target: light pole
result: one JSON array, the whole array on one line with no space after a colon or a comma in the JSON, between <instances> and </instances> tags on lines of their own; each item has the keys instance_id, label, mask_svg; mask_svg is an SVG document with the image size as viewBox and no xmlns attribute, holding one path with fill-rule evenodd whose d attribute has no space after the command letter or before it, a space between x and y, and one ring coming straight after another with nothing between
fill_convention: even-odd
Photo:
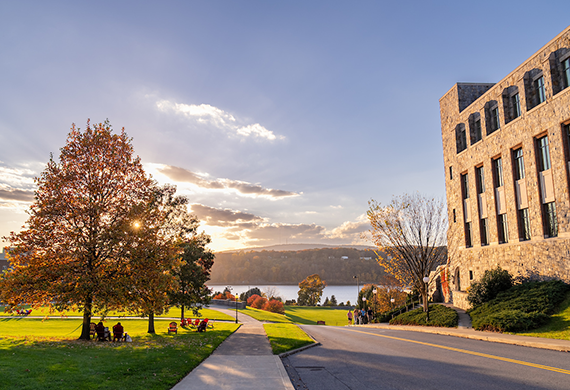
<instances>
[{"instance_id":1,"label":"light pole","mask_svg":"<svg viewBox=\"0 0 570 390\"><path fill-rule=\"evenodd\" d=\"M391 309L393 309L394 304L395 300L396 299L392 298L390 299L391 305Z\"/></svg>"},{"instance_id":2,"label":"light pole","mask_svg":"<svg viewBox=\"0 0 570 390\"><path fill-rule=\"evenodd\" d=\"M359 305L358 304L359 290L360 292L359 285L359 281L358 276L353 276L353 278L355 278L357 282L357 293L356 304L355 306Z\"/></svg>"},{"instance_id":3,"label":"light pole","mask_svg":"<svg viewBox=\"0 0 570 390\"><path fill-rule=\"evenodd\" d=\"M377 297L377 289L375 288L373 289L374 299L373 309L374 311L374 316L376 316Z\"/></svg>"},{"instance_id":4,"label":"light pole","mask_svg":"<svg viewBox=\"0 0 570 390\"><path fill-rule=\"evenodd\" d=\"M429 276L425 276L423 279L425 292L424 302L426 314L426 322L429 322L429 309L428 294L428 290Z\"/></svg>"},{"instance_id":5,"label":"light pole","mask_svg":"<svg viewBox=\"0 0 570 390\"><path fill-rule=\"evenodd\" d=\"M237 296L238 295L234 296L235 308L236 315L235 316L235 322L237 325L238 321L238 309L237 300ZM231 295L231 290L232 290L231 286L227 286L226 288L230 293Z\"/></svg>"}]
</instances>

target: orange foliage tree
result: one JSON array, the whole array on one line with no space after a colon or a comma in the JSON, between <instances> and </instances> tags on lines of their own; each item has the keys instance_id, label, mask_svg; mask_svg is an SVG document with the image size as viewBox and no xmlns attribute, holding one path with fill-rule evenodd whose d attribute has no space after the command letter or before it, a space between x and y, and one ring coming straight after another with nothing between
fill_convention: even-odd
<instances>
[{"instance_id":1,"label":"orange foliage tree","mask_svg":"<svg viewBox=\"0 0 570 390\"><path fill-rule=\"evenodd\" d=\"M7 304L8 310L26 303L36 306L48 305L62 311L76 305L83 313L83 325L80 339L88 340L91 318L95 312L103 312L111 307L126 305L130 300L124 293L134 290L132 272L150 272L157 262L170 261L171 249L165 241L156 237L161 228L155 223L146 225L153 217L162 214L155 206L157 201L156 184L145 173L139 158L133 155L134 151L130 140L123 129L120 134L114 134L108 122L91 126L89 121L84 132L73 126L57 162L51 157L40 177L36 179L37 188L34 201L29 211L29 217L22 231L9 236L10 245L9 260L14 268L0 277L0 299ZM171 282L160 280L154 290L162 290ZM139 217L141 231L135 233ZM143 236L143 232L155 234L150 238ZM165 253L160 251L165 248L169 250Z\"/></svg>"},{"instance_id":2,"label":"orange foliage tree","mask_svg":"<svg viewBox=\"0 0 570 390\"><path fill-rule=\"evenodd\" d=\"M389 205L383 206L374 200L370 201L367 216L371 226L369 232L374 243L383 255L378 255L377 261L388 273L392 275L404 286L411 285L415 287L423 297L424 311L428 311L428 287L431 280L427 283L423 282L423 277L430 277L431 271L435 271L436 267L446 263L447 255L446 247L448 226L446 205L445 201L427 197L416 193L394 197Z\"/></svg>"}]
</instances>

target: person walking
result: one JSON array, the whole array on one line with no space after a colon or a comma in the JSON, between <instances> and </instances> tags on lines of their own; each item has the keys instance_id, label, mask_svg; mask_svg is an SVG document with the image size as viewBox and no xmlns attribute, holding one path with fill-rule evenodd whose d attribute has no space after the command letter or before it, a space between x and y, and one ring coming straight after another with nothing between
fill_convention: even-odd
<instances>
[{"instance_id":1,"label":"person walking","mask_svg":"<svg viewBox=\"0 0 570 390\"><path fill-rule=\"evenodd\" d=\"M358 325L359 323L360 318L358 317L360 317L360 313L358 309L356 307L353 314L353 316L355 325Z\"/></svg>"},{"instance_id":2,"label":"person walking","mask_svg":"<svg viewBox=\"0 0 570 390\"><path fill-rule=\"evenodd\" d=\"M349 309L347 314L348 320L348 324L351 325L352 323L353 315L351 310Z\"/></svg>"}]
</instances>

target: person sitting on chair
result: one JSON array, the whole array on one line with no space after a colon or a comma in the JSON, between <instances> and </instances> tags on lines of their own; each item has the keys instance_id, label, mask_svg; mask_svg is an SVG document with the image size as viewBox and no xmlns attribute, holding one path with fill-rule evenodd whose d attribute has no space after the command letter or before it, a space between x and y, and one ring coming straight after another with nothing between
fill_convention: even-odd
<instances>
[{"instance_id":1,"label":"person sitting on chair","mask_svg":"<svg viewBox=\"0 0 570 390\"><path fill-rule=\"evenodd\" d=\"M114 326L113 327L113 342L118 341L122 341L123 337L124 329L120 322L119 322Z\"/></svg>"},{"instance_id":2,"label":"person sitting on chair","mask_svg":"<svg viewBox=\"0 0 570 390\"><path fill-rule=\"evenodd\" d=\"M197 328L197 331L200 332L206 331L208 320L209 319L206 319L201 321Z\"/></svg>"},{"instance_id":3,"label":"person sitting on chair","mask_svg":"<svg viewBox=\"0 0 570 390\"><path fill-rule=\"evenodd\" d=\"M98 341L105 341L105 329L104 325L101 320L95 327L96 332Z\"/></svg>"}]
</instances>

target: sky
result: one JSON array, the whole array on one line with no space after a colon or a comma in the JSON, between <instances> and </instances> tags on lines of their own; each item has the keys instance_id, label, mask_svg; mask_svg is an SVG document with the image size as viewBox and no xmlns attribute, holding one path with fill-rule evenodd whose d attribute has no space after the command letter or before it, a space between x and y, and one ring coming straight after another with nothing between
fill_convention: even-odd
<instances>
[{"instance_id":1,"label":"sky","mask_svg":"<svg viewBox=\"0 0 570 390\"><path fill-rule=\"evenodd\" d=\"M41 174L52 152L56 160L73 123L84 129L88 119L97 124L108 119L117 133L124 127L148 174L161 184L176 184L179 194L187 197L205 232L211 235L214 250L297 243L340 245L371 244L360 237L368 228L366 213L370 198L388 204L395 195L416 192L444 199L445 189L439 106L439 99L457 82L498 82L569 25L569 1L486 1L233 1L18 1L0 0L0 238L23 228L35 187L34 178Z\"/></svg>"}]
</instances>

